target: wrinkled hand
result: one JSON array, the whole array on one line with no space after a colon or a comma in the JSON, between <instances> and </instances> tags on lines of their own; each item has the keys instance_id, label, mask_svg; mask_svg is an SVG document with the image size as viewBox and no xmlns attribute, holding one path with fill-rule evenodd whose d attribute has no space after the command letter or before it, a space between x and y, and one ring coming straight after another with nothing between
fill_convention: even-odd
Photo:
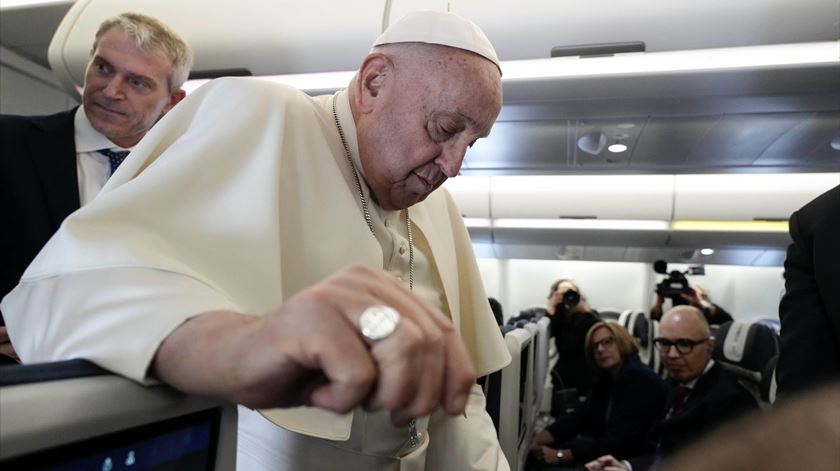
<instances>
[{"instance_id":1,"label":"wrinkled hand","mask_svg":"<svg viewBox=\"0 0 840 471\"><path fill-rule=\"evenodd\" d=\"M201 315L181 325L162 344L156 357L153 371L163 380L186 392L219 395L249 407L258 408L312 405L342 413L362 404L372 410L387 409L395 425L406 425L410 419L429 414L439 406L452 415L464 412L471 385L475 382L475 372L458 332L442 313L414 295L400 282L384 271L358 266L346 269L290 298L274 312L264 317L218 312ZM375 304L390 305L400 313L400 320L395 332L383 340L371 341L360 334L359 317L364 309ZM211 357L222 363L210 367Z\"/></svg>"},{"instance_id":2,"label":"wrinkled hand","mask_svg":"<svg viewBox=\"0 0 840 471\"><path fill-rule=\"evenodd\" d=\"M5 355L19 362L20 361L17 353L11 343L7 330L6 326L0 326L0 354Z\"/></svg>"},{"instance_id":3,"label":"wrinkled hand","mask_svg":"<svg viewBox=\"0 0 840 471\"><path fill-rule=\"evenodd\" d=\"M588 463L585 466L588 471L629 471L629 468L622 462L618 460L611 455L605 455L594 460Z\"/></svg>"}]
</instances>

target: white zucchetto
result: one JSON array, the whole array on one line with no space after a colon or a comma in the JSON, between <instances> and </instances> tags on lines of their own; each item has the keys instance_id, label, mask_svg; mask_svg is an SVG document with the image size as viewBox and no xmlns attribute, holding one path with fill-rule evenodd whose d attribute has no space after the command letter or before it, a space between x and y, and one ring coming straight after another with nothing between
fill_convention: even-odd
<instances>
[{"instance_id":1,"label":"white zucchetto","mask_svg":"<svg viewBox=\"0 0 840 471\"><path fill-rule=\"evenodd\" d=\"M436 11L416 11L407 14L387 28L373 43L373 47L389 44L412 42L418 42L448 46L472 52L484 57L492 62L501 70L500 63L494 48L482 30L475 24L453 13Z\"/></svg>"}]
</instances>

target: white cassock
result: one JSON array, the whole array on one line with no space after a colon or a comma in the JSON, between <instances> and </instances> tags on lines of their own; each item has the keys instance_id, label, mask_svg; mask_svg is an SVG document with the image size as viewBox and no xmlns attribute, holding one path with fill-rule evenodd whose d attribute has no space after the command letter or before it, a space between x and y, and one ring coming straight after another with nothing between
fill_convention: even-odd
<instances>
[{"instance_id":1,"label":"white cassock","mask_svg":"<svg viewBox=\"0 0 840 471\"><path fill-rule=\"evenodd\" d=\"M356 186L331 112L333 99L356 167L360 169L356 132L346 92L313 98L289 87L252 79L219 79L188 96L151 130L91 203L70 216L26 271L20 285L3 300L2 308L13 344L26 364L82 357L139 382L149 382L146 372L161 341L184 321L205 311L226 310L261 315L273 311L286 299L344 267L357 263L382 268L407 280L408 256L405 222L400 213L373 207L374 238L363 218ZM508 470L479 388L473 389L465 418L437 414L417 421L423 440L415 447L407 446L408 430L392 428L385 413L367 413L360 409L344 416L311 407L254 412L240 406L238 469L463 470ZM479 376L499 369L511 360L488 305L465 226L449 194L441 188L410 209L415 242L415 292L447 314L459 330Z\"/></svg>"}]
</instances>

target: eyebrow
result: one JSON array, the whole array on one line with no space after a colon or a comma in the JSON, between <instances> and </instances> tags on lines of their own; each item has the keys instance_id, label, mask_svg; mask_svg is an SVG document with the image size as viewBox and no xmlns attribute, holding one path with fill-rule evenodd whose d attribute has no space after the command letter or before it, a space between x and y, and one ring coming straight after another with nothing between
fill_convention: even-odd
<instances>
[{"instance_id":1,"label":"eyebrow","mask_svg":"<svg viewBox=\"0 0 840 471\"><path fill-rule=\"evenodd\" d=\"M469 116L461 112L457 112L457 115L464 119L471 128L475 130L479 128L479 124L475 120ZM489 136L489 130L488 132L479 134L479 138L484 138Z\"/></svg>"},{"instance_id":2,"label":"eyebrow","mask_svg":"<svg viewBox=\"0 0 840 471\"><path fill-rule=\"evenodd\" d=\"M134 71L123 69L125 68L120 68L118 71L127 77L141 80L151 85L155 85L156 83L153 77L134 72ZM107 59L103 56L99 54L95 54L92 60L92 63L99 62L103 63L107 65L116 72L118 68L113 62Z\"/></svg>"}]
</instances>

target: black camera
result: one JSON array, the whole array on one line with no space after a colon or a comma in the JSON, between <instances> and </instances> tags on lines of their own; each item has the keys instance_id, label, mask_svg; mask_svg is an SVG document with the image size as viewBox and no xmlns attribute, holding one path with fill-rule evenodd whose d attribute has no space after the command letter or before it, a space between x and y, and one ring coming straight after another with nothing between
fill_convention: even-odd
<instances>
[{"instance_id":1,"label":"black camera","mask_svg":"<svg viewBox=\"0 0 840 471\"><path fill-rule=\"evenodd\" d=\"M570 289L563 294L562 302L558 303L555 308L555 313L565 312L570 310L579 304L581 298L579 293L576 290Z\"/></svg>"},{"instance_id":2,"label":"black camera","mask_svg":"<svg viewBox=\"0 0 840 471\"><path fill-rule=\"evenodd\" d=\"M686 272L682 272L675 270L669 273L667 270L667 263L663 260L656 260L653 265L655 272L667 275L667 278L663 279L660 283L656 285L656 293L661 296L671 299L674 306L687 303L681 294L690 294L692 290L685 275L688 274L704 274L704 267L700 266L691 266Z\"/></svg>"}]
</instances>

